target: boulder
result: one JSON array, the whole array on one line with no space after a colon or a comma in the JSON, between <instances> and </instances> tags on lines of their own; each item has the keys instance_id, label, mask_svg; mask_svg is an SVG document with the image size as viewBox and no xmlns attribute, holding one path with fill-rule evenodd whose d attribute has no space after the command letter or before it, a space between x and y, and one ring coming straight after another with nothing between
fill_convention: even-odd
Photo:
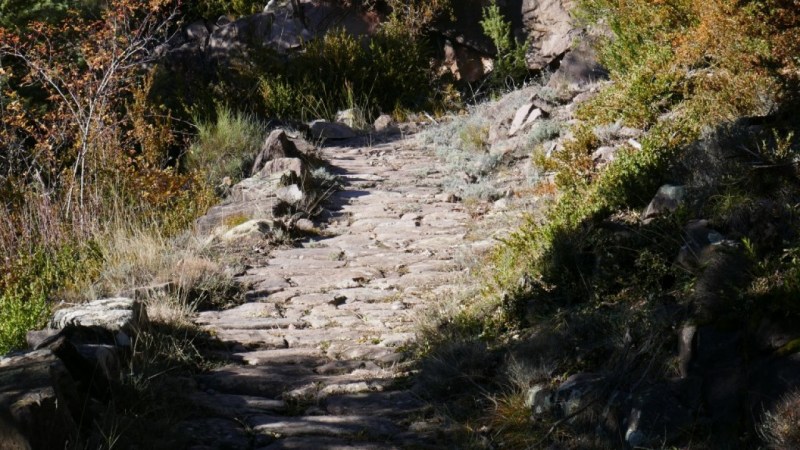
<instances>
[{"instance_id":1,"label":"boulder","mask_svg":"<svg viewBox=\"0 0 800 450\"><path fill-rule=\"evenodd\" d=\"M537 120L545 115L542 109L538 108L535 108L533 103L529 103L519 108L513 120L508 132L508 137L513 137L515 134L529 126Z\"/></svg>"},{"instance_id":2,"label":"boulder","mask_svg":"<svg viewBox=\"0 0 800 450\"><path fill-rule=\"evenodd\" d=\"M608 146L604 146L599 148L592 153L592 158L594 163L599 166L603 166L611 162L615 159L617 151L620 150L616 147Z\"/></svg>"},{"instance_id":3,"label":"boulder","mask_svg":"<svg viewBox=\"0 0 800 450\"><path fill-rule=\"evenodd\" d=\"M74 380L61 360L51 350L39 350L20 355L0 358L0 449L51 449L66 448L74 445L78 432L78 427L74 418L80 417L82 404L77 393Z\"/></svg>"},{"instance_id":4,"label":"boulder","mask_svg":"<svg viewBox=\"0 0 800 450\"><path fill-rule=\"evenodd\" d=\"M311 175L306 166L300 158L277 158L266 163L258 173L258 176L265 178L269 178L278 175L290 173L292 177L296 177L298 179L310 179Z\"/></svg>"},{"instance_id":5,"label":"boulder","mask_svg":"<svg viewBox=\"0 0 800 450\"><path fill-rule=\"evenodd\" d=\"M302 155L292 140L290 140L284 130L278 129L271 132L265 140L258 155L256 157L250 175L254 175L260 171L268 161L274 160L280 158L297 158L302 156Z\"/></svg>"},{"instance_id":6,"label":"boulder","mask_svg":"<svg viewBox=\"0 0 800 450\"><path fill-rule=\"evenodd\" d=\"M479 81L493 69L493 60L485 54L466 46L446 40L444 47L444 57L441 63L441 70L445 73L450 72L455 80L462 80L471 83Z\"/></svg>"},{"instance_id":7,"label":"boulder","mask_svg":"<svg viewBox=\"0 0 800 450\"><path fill-rule=\"evenodd\" d=\"M315 120L309 125L311 134L314 139L331 139L333 140L353 138L357 136L356 132L350 127L340 123L330 122L323 120Z\"/></svg>"},{"instance_id":8,"label":"boulder","mask_svg":"<svg viewBox=\"0 0 800 450\"><path fill-rule=\"evenodd\" d=\"M660 187L654 197L645 210L643 216L645 224L659 216L676 211L681 204L682 206L685 196L685 189L683 186L666 184Z\"/></svg>"},{"instance_id":9,"label":"boulder","mask_svg":"<svg viewBox=\"0 0 800 450\"><path fill-rule=\"evenodd\" d=\"M697 410L700 406L700 380L696 378L669 381L649 386L633 395L632 406L626 422L625 439L631 448L650 447L659 447L673 442L684 434L691 427Z\"/></svg>"},{"instance_id":10,"label":"boulder","mask_svg":"<svg viewBox=\"0 0 800 450\"><path fill-rule=\"evenodd\" d=\"M366 122L365 120L363 111L359 108L355 107L351 108L337 112L335 120L338 123L344 124L351 128L359 128Z\"/></svg>"},{"instance_id":11,"label":"boulder","mask_svg":"<svg viewBox=\"0 0 800 450\"><path fill-rule=\"evenodd\" d=\"M375 121L373 125L375 131L379 133L392 134L397 134L401 132L394 120L390 115L386 114L381 114Z\"/></svg>"},{"instance_id":12,"label":"boulder","mask_svg":"<svg viewBox=\"0 0 800 450\"><path fill-rule=\"evenodd\" d=\"M303 41L310 40L313 36L299 18L295 17L289 5L285 5L273 12L255 14L243 17L232 22L219 25L208 37L207 54L212 60L224 60L242 53L251 48L269 48L281 54L285 54L301 47Z\"/></svg>"},{"instance_id":13,"label":"boulder","mask_svg":"<svg viewBox=\"0 0 800 450\"><path fill-rule=\"evenodd\" d=\"M315 35L322 35L334 28L342 30L353 36L370 36L378 31L380 24L380 17L376 10L380 8L380 2L372 9L366 11L362 9L342 6L335 2L310 0L300 0L303 19L310 31Z\"/></svg>"},{"instance_id":14,"label":"boulder","mask_svg":"<svg viewBox=\"0 0 800 450\"><path fill-rule=\"evenodd\" d=\"M594 373L579 373L570 376L558 387L554 395L554 401L561 414L565 417L579 414L582 410L595 401L598 389L606 379L602 375Z\"/></svg>"},{"instance_id":15,"label":"boulder","mask_svg":"<svg viewBox=\"0 0 800 450\"><path fill-rule=\"evenodd\" d=\"M544 70L569 50L575 37L581 32L574 24L569 12L574 6L575 2L571 0L517 0L510 2L498 2L502 13L506 20L510 21L515 39L519 42L529 41L530 46L527 58L529 68L533 70ZM481 78L487 71L486 57L496 55L496 49L492 41L483 32L481 27L477 26L483 18L483 3L467 2L453 2L452 13L441 18L434 24L433 29L444 38L445 45L443 50L445 65L458 78L474 81Z\"/></svg>"},{"instance_id":16,"label":"boulder","mask_svg":"<svg viewBox=\"0 0 800 450\"><path fill-rule=\"evenodd\" d=\"M554 405L554 392L547 385L541 384L536 384L527 391L525 405L530 408L533 416L538 416L551 413Z\"/></svg>"},{"instance_id":17,"label":"boulder","mask_svg":"<svg viewBox=\"0 0 800 450\"><path fill-rule=\"evenodd\" d=\"M204 46L210 35L210 31L205 22L205 21L200 20L191 23L185 26L183 30L184 35L187 40L191 41L195 41L200 45Z\"/></svg>"},{"instance_id":18,"label":"boulder","mask_svg":"<svg viewBox=\"0 0 800 450\"><path fill-rule=\"evenodd\" d=\"M700 379L702 401L712 421L711 426L718 432L719 443L733 442L735 435L731 434L735 429L745 397L746 379L745 361L743 351L745 336L740 330L708 325L698 326L694 332L683 338L691 340L681 363L687 367L681 369L691 377L696 377Z\"/></svg>"},{"instance_id":19,"label":"boulder","mask_svg":"<svg viewBox=\"0 0 800 450\"><path fill-rule=\"evenodd\" d=\"M508 137L513 136L518 131L519 131L526 120L528 116L532 111L534 107L533 103L528 103L517 109L508 132Z\"/></svg>"},{"instance_id":20,"label":"boulder","mask_svg":"<svg viewBox=\"0 0 800 450\"><path fill-rule=\"evenodd\" d=\"M148 320L145 305L141 301L123 297L97 300L83 304L57 310L48 326L52 329L61 329L71 325L77 325L87 327L100 327L113 332L132 335L136 333L143 327L147 325ZM119 334L117 334L118 344L122 344Z\"/></svg>"},{"instance_id":21,"label":"boulder","mask_svg":"<svg viewBox=\"0 0 800 450\"><path fill-rule=\"evenodd\" d=\"M561 61L558 68L549 80L548 85L552 88L557 88L563 86L576 90L580 90L590 85L599 81L608 79L609 73L598 61L596 53L588 41L583 40L579 45L568 52Z\"/></svg>"}]
</instances>

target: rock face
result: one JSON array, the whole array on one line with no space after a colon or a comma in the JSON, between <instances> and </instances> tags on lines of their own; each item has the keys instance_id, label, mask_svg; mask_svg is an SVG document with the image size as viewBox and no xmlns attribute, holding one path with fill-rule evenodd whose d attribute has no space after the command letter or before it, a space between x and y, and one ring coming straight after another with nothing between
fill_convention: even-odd
<instances>
[{"instance_id":1,"label":"rock face","mask_svg":"<svg viewBox=\"0 0 800 450\"><path fill-rule=\"evenodd\" d=\"M123 298L101 300L58 310L50 322L50 329L31 332L27 336L32 350L0 358L0 449L48 449L81 447L95 419L97 411L94 406L108 401L121 380L123 361L129 354L131 343L138 331L148 323L146 309L140 301Z\"/></svg>"},{"instance_id":2,"label":"rock face","mask_svg":"<svg viewBox=\"0 0 800 450\"><path fill-rule=\"evenodd\" d=\"M66 443L74 443L78 433L78 427L74 419L81 410L81 405L73 380L62 361L49 350L40 350L18 356L0 358L0 449L47 449L64 448Z\"/></svg>"},{"instance_id":3,"label":"rock face","mask_svg":"<svg viewBox=\"0 0 800 450\"><path fill-rule=\"evenodd\" d=\"M654 197L643 213L643 218L647 221L674 211L682 204L685 196L685 190L684 186L662 185Z\"/></svg>"},{"instance_id":4,"label":"rock face","mask_svg":"<svg viewBox=\"0 0 800 450\"><path fill-rule=\"evenodd\" d=\"M209 209L206 215L196 221L196 230L202 234L209 234L213 230L226 224L261 219L272 220L275 216L275 211L284 204L288 194L292 194L291 198L298 198L297 189L303 195L313 187L313 179L310 169L320 163L313 146L301 138L290 137L284 130L273 130L266 139L251 170L252 176L231 187L229 195L219 204Z\"/></svg>"},{"instance_id":5,"label":"rock face","mask_svg":"<svg viewBox=\"0 0 800 450\"><path fill-rule=\"evenodd\" d=\"M523 28L527 37L531 43L531 49L528 55L528 65L531 70L540 70L545 68L570 49L573 40L579 33L574 24L569 12L574 8L574 2L570 0L523 0L521 12Z\"/></svg>"},{"instance_id":6,"label":"rock face","mask_svg":"<svg viewBox=\"0 0 800 450\"><path fill-rule=\"evenodd\" d=\"M504 16L511 23L514 35L518 42L529 41L530 49L527 56L528 66L531 70L541 70L549 66L569 50L575 37L580 34L570 14L576 3L570 0L513 0L498 3ZM471 82L479 78L487 71L480 58L494 55L496 50L490 39L484 35L479 23L482 19L483 7L487 6L488 2L453 2L453 20L445 17L435 28L447 41L444 48L445 60L456 64L459 77Z\"/></svg>"}]
</instances>

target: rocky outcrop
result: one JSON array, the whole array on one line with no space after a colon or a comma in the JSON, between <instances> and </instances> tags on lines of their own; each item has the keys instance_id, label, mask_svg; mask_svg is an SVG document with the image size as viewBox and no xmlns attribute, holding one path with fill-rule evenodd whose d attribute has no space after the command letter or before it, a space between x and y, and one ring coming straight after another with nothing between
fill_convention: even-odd
<instances>
[{"instance_id":1,"label":"rocky outcrop","mask_svg":"<svg viewBox=\"0 0 800 450\"><path fill-rule=\"evenodd\" d=\"M74 380L63 362L51 351L45 349L14 356L0 358L0 449L43 449L65 448L65 444L74 444L79 430L77 425L82 407Z\"/></svg>"},{"instance_id":2,"label":"rocky outcrop","mask_svg":"<svg viewBox=\"0 0 800 450\"><path fill-rule=\"evenodd\" d=\"M44 450L71 447L80 447L78 439L85 438L96 416L95 404L103 404L110 399L121 380L123 363L128 357L137 334L147 323L146 309L140 301L123 298L111 298L60 309L54 314L48 329L30 332L28 338L30 350L11 354L0 358L0 448Z\"/></svg>"},{"instance_id":3,"label":"rocky outcrop","mask_svg":"<svg viewBox=\"0 0 800 450\"><path fill-rule=\"evenodd\" d=\"M209 209L205 215L196 221L196 230L202 234L213 234L213 230L230 223L263 219L272 220L284 210L287 204L294 205L305 198L305 194L313 190L314 186L311 169L319 165L320 161L313 146L300 137L291 137L283 130L273 130L266 139L251 170L252 176L231 187L229 194L222 202ZM216 236L226 233L228 229L220 229ZM247 236L255 236L248 232Z\"/></svg>"},{"instance_id":4,"label":"rocky outcrop","mask_svg":"<svg viewBox=\"0 0 800 450\"><path fill-rule=\"evenodd\" d=\"M572 45L573 41L580 33L569 12L575 7L575 2L571 0L523 0L520 11L522 26L525 36L532 45L527 56L529 68L533 70L539 70L544 69L567 52Z\"/></svg>"},{"instance_id":5,"label":"rocky outcrop","mask_svg":"<svg viewBox=\"0 0 800 450\"><path fill-rule=\"evenodd\" d=\"M231 58L244 55L248 50L258 48L267 48L284 55L301 48L302 44L335 28L344 30L354 36L373 34L378 29L379 17L375 12L360 12L352 8L345 8L329 3L306 0L298 2L285 2L274 5L270 10L232 20L224 16L215 22L197 21L188 24L159 51L169 65L177 64L200 69L209 62L224 64Z\"/></svg>"},{"instance_id":6,"label":"rocky outcrop","mask_svg":"<svg viewBox=\"0 0 800 450\"><path fill-rule=\"evenodd\" d=\"M551 66L570 50L574 40L581 34L569 12L575 7L575 2L570 0L506 0L498 3L504 16L512 25L512 31L518 42L528 42L530 46L527 56L528 66L531 70L538 71ZM442 37L445 65L460 79L468 81L476 81L492 69L485 58L495 56L496 50L492 42L483 32L480 22L483 17L483 8L489 5L489 2L453 2L453 16L443 18L433 27Z\"/></svg>"}]
</instances>

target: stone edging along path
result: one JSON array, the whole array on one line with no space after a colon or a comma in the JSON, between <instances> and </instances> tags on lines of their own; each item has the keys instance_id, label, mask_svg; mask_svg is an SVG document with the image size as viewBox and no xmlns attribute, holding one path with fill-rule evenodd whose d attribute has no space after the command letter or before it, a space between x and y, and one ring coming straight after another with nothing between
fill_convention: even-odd
<instances>
[{"instance_id":1,"label":"stone edging along path","mask_svg":"<svg viewBox=\"0 0 800 450\"><path fill-rule=\"evenodd\" d=\"M196 377L198 389L191 402L202 415L182 424L186 435L195 436L191 448L337 449L442 448L441 433L427 404L414 393L406 379L412 366L403 350L414 340L415 324L430 298L457 290L465 269L456 257L470 246L489 247L489 241L468 242L465 238L474 220L463 204L453 202L442 186L444 175L436 170L438 164L432 149L422 148L412 138L369 146L326 147L321 151L333 170L345 180L345 187L329 200L333 211L324 229L326 237L309 240L297 248L274 250L238 278L254 288L248 295L249 302L228 310L200 312L194 321L230 346L225 358L233 362Z\"/></svg>"}]
</instances>

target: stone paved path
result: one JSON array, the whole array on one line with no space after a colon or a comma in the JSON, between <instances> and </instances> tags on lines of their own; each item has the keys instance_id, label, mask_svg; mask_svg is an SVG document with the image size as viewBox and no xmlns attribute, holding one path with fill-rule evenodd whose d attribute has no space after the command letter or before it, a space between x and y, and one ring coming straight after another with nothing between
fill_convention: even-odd
<instances>
[{"instance_id":1,"label":"stone paved path","mask_svg":"<svg viewBox=\"0 0 800 450\"><path fill-rule=\"evenodd\" d=\"M417 148L405 140L364 147L327 147L323 155L346 182L346 188L332 197L333 213L324 230L327 237L314 239L297 248L275 250L239 278L253 285L247 303L229 310L199 313L196 321L223 341L235 344L228 359L234 362L199 377L194 406L208 417L191 423L189 432L203 437L195 448L333 449L442 448L436 424L431 424L429 407L411 391L407 376L411 366L403 349L414 339L415 319L424 312L426 298L452 290L464 271L454 257L468 244L464 238L473 219L462 204L449 202L432 150Z\"/></svg>"}]
</instances>

